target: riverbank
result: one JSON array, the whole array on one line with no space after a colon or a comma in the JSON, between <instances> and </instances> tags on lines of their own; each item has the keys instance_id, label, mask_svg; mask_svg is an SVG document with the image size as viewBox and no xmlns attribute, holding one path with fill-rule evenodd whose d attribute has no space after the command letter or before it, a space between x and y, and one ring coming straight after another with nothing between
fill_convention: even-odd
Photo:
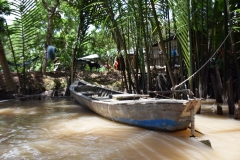
<instances>
[{"instance_id":1,"label":"riverbank","mask_svg":"<svg viewBox=\"0 0 240 160\"><path fill-rule=\"evenodd\" d=\"M18 78L17 73L12 73L13 78L16 85L17 94L15 93L8 93L5 89L5 80L3 74L4 73L0 73L0 100L17 98L15 97L18 96L32 96L32 98L35 94L37 97L42 95L45 96L55 97L58 96L63 96L67 95L67 89L69 78L69 72L55 71L57 72L47 72L44 76L39 72L28 72L25 84L27 89L25 93L22 92L20 88L20 83ZM77 73L76 77L77 79L81 79L94 84L97 85L103 85L109 88L114 89L120 89L121 85L121 74L117 71L106 71L102 72L92 71L81 71Z\"/></svg>"}]
</instances>

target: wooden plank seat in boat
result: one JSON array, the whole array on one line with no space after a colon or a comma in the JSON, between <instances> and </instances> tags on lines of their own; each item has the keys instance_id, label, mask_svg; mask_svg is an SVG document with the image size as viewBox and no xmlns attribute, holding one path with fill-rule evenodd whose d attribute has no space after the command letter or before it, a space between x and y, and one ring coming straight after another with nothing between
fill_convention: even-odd
<instances>
[{"instance_id":1,"label":"wooden plank seat in boat","mask_svg":"<svg viewBox=\"0 0 240 160\"><path fill-rule=\"evenodd\" d=\"M148 95L134 94L112 94L114 95L109 95L109 99L110 98L117 100L137 100L141 98L148 97L150 96Z\"/></svg>"},{"instance_id":2,"label":"wooden plank seat in boat","mask_svg":"<svg viewBox=\"0 0 240 160\"><path fill-rule=\"evenodd\" d=\"M104 102L108 101L112 101L113 100L108 97L109 96L101 97L95 96L97 97L94 96L92 97L91 98L98 101L106 101Z\"/></svg>"},{"instance_id":3,"label":"wooden plank seat in boat","mask_svg":"<svg viewBox=\"0 0 240 160\"><path fill-rule=\"evenodd\" d=\"M86 92L81 92L82 95L89 96L91 97L92 96L97 93L93 92L94 91L88 91Z\"/></svg>"},{"instance_id":4,"label":"wooden plank seat in boat","mask_svg":"<svg viewBox=\"0 0 240 160\"><path fill-rule=\"evenodd\" d=\"M94 87L86 85L81 85L74 88L74 90L78 92L92 92L90 91L94 92L97 92L98 90L98 88L96 87Z\"/></svg>"}]
</instances>

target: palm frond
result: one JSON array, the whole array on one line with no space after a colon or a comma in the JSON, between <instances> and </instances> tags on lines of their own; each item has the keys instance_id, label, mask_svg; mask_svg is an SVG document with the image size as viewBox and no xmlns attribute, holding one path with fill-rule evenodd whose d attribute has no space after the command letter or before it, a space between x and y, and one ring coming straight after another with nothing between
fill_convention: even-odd
<instances>
[{"instance_id":1,"label":"palm frond","mask_svg":"<svg viewBox=\"0 0 240 160\"><path fill-rule=\"evenodd\" d=\"M187 1L181 0L169 0L169 5L174 15L175 20L176 24L176 31L177 37L181 45L182 49L182 57L184 64L189 72L190 68L190 45L188 21L188 15L187 11L189 6L188 5Z\"/></svg>"},{"instance_id":2,"label":"palm frond","mask_svg":"<svg viewBox=\"0 0 240 160\"><path fill-rule=\"evenodd\" d=\"M8 26L11 34L10 39L11 37L12 52L15 63L15 64L19 63L23 64L23 68L19 69L22 71L23 78L23 82L22 79L20 83L22 89L25 90L26 88L25 62L33 58L31 56L30 52L36 48L36 44L34 44L34 43L38 37L36 34L40 27L38 26L39 20L40 7L38 5L40 1L36 0L16 0L11 4L13 8L11 14L15 16L15 19L12 25ZM15 66L18 74L19 68L18 70L18 66Z\"/></svg>"},{"instance_id":3,"label":"palm frond","mask_svg":"<svg viewBox=\"0 0 240 160\"><path fill-rule=\"evenodd\" d=\"M12 1L12 6L14 6L12 13L16 17L13 24L8 28L14 33L11 37L13 42L13 49L16 55L21 55L23 61L26 61L28 58L26 53L30 52L31 48L34 46L33 41L33 40L38 37L36 35L36 31L38 31L39 25L38 27L39 15L39 11L40 7L38 7L38 1L32 0L22 1L24 0L17 0L13 2Z\"/></svg>"}]
</instances>

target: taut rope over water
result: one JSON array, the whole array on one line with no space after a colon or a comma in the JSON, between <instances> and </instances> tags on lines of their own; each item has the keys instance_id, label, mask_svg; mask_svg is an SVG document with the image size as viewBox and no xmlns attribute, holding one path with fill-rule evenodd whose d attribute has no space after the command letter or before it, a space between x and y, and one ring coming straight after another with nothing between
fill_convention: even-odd
<instances>
[{"instance_id":1,"label":"taut rope over water","mask_svg":"<svg viewBox=\"0 0 240 160\"><path fill-rule=\"evenodd\" d=\"M233 31L231 30L221 44L215 52L209 59L209 60L205 62L205 64L198 69L198 70L185 80L179 84L173 87L173 91L174 90L185 83L187 81L194 77L198 72L204 68L207 64L215 55L219 50L225 42L231 33Z\"/></svg>"}]
</instances>

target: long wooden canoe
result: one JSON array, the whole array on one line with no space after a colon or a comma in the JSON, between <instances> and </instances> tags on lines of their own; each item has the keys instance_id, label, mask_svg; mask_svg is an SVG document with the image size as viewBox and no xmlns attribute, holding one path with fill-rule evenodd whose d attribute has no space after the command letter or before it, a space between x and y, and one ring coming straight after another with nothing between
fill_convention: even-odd
<instances>
[{"instance_id":1,"label":"long wooden canoe","mask_svg":"<svg viewBox=\"0 0 240 160\"><path fill-rule=\"evenodd\" d=\"M149 98L148 95L134 94L129 94L108 89L93 85L83 81L76 81L70 85L70 89L71 95L77 102L93 111L101 116L113 121L135 126L156 130L172 132L187 129L191 123L191 119L190 110L194 110L194 116L198 110L200 106L201 101L197 99L187 100L165 99Z\"/></svg>"}]
</instances>

